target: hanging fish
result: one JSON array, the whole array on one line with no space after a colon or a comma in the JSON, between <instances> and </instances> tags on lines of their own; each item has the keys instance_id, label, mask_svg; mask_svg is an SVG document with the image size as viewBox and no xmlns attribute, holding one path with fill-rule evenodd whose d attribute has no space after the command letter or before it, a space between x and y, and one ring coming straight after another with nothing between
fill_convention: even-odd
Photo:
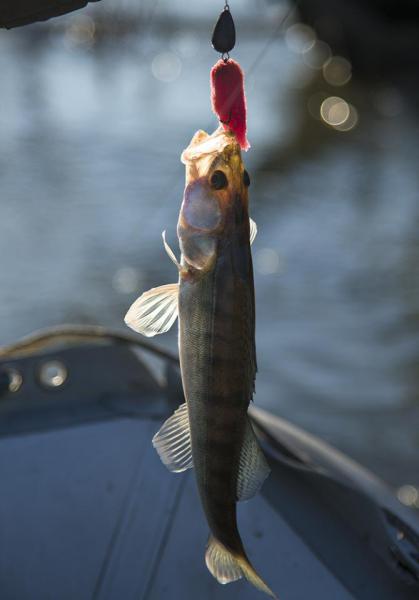
<instances>
[{"instance_id":1,"label":"hanging fish","mask_svg":"<svg viewBox=\"0 0 419 600\"><path fill-rule=\"evenodd\" d=\"M177 228L181 254L179 263L163 237L166 250L179 271L179 282L146 291L132 306L124 319L128 326L146 336L153 336L168 330L179 317L179 347L182 381L186 400L164 424L152 441L163 463L173 472L180 472L193 467L202 503L211 532L205 556L208 569L220 583L228 583L244 576L255 586L273 597L273 593L256 572L246 555L236 524L236 501L249 499L256 494L270 471L246 412L253 395L257 367L255 347L255 305L252 261L250 246L256 234L256 224L249 218L248 207L249 176L242 163L240 147L234 134L220 127L211 135L199 130L180 158L186 167L186 185Z\"/></svg>"}]
</instances>

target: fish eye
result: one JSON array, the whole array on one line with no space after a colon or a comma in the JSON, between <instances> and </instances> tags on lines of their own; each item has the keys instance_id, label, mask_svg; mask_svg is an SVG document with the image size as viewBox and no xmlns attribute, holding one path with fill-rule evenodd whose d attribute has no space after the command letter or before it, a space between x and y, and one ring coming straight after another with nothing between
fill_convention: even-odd
<instances>
[{"instance_id":1,"label":"fish eye","mask_svg":"<svg viewBox=\"0 0 419 600\"><path fill-rule=\"evenodd\" d=\"M248 170L244 170L243 177L243 182L246 187L249 187L250 185L250 177L247 171Z\"/></svg>"},{"instance_id":2,"label":"fish eye","mask_svg":"<svg viewBox=\"0 0 419 600\"><path fill-rule=\"evenodd\" d=\"M213 188L217 190L223 189L223 188L227 187L228 183L227 177L226 176L224 172L220 170L215 170L210 179L210 183Z\"/></svg>"}]
</instances>

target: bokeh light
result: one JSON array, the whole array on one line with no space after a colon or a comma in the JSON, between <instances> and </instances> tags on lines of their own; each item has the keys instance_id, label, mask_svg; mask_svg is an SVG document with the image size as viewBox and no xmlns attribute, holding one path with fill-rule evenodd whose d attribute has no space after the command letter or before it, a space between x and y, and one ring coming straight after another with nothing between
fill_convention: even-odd
<instances>
[{"instance_id":1,"label":"bokeh light","mask_svg":"<svg viewBox=\"0 0 419 600\"><path fill-rule=\"evenodd\" d=\"M358 123L359 118L357 109L351 104L348 104L349 114L346 120L342 123L335 126L334 128L339 131L346 132L352 130Z\"/></svg>"},{"instance_id":2,"label":"bokeh light","mask_svg":"<svg viewBox=\"0 0 419 600\"><path fill-rule=\"evenodd\" d=\"M96 28L95 23L92 18L86 15L77 15L72 18L70 23L65 32L65 42L70 47L74 47L81 46L85 48L89 48L94 44Z\"/></svg>"},{"instance_id":3,"label":"bokeh light","mask_svg":"<svg viewBox=\"0 0 419 600\"><path fill-rule=\"evenodd\" d=\"M152 75L158 80L166 83L170 83L176 80L181 73L182 65L180 58L174 53L169 51L165 51L157 54L153 59L151 65Z\"/></svg>"},{"instance_id":4,"label":"bokeh light","mask_svg":"<svg viewBox=\"0 0 419 600\"><path fill-rule=\"evenodd\" d=\"M407 484L400 487L397 491L397 497L401 503L407 506L415 506L415 505L419 506L419 492L417 488L412 485Z\"/></svg>"},{"instance_id":5,"label":"bokeh light","mask_svg":"<svg viewBox=\"0 0 419 600\"><path fill-rule=\"evenodd\" d=\"M301 23L296 23L288 28L285 34L285 40L288 47L293 52L301 54L311 49L314 45L316 41L316 35L312 28Z\"/></svg>"},{"instance_id":6,"label":"bokeh light","mask_svg":"<svg viewBox=\"0 0 419 600\"><path fill-rule=\"evenodd\" d=\"M186 32L180 32L174 36L171 45L177 56L178 55L185 59L189 58L193 58L196 52L199 51L200 43L199 37L192 31Z\"/></svg>"},{"instance_id":7,"label":"bokeh light","mask_svg":"<svg viewBox=\"0 0 419 600\"><path fill-rule=\"evenodd\" d=\"M141 278L140 274L137 270L132 267L126 266L119 268L115 273L112 280L112 286L118 293L125 294L130 294L134 292L140 288L141 282Z\"/></svg>"},{"instance_id":8,"label":"bokeh light","mask_svg":"<svg viewBox=\"0 0 419 600\"><path fill-rule=\"evenodd\" d=\"M359 118L357 108L342 98L337 96L329 96L322 90L311 95L307 102L307 107L310 114L313 118L338 131L345 132L352 130L358 124Z\"/></svg>"},{"instance_id":9,"label":"bokeh light","mask_svg":"<svg viewBox=\"0 0 419 600\"><path fill-rule=\"evenodd\" d=\"M333 127L341 125L348 119L350 112L349 105L346 101L339 97L335 96L330 96L323 101L320 107L320 113L322 120Z\"/></svg>"},{"instance_id":10,"label":"bokeh light","mask_svg":"<svg viewBox=\"0 0 419 600\"><path fill-rule=\"evenodd\" d=\"M258 250L255 254L254 260L255 264L255 268L257 272L263 275L270 275L278 273L280 271L281 261L277 251L272 248L266 247Z\"/></svg>"},{"instance_id":11,"label":"bokeh light","mask_svg":"<svg viewBox=\"0 0 419 600\"><path fill-rule=\"evenodd\" d=\"M310 67L314 69L322 69L324 64L330 59L331 55L331 50L328 44L320 40L316 40L314 44L307 50L303 52L303 59L305 63Z\"/></svg>"},{"instance_id":12,"label":"bokeh light","mask_svg":"<svg viewBox=\"0 0 419 600\"><path fill-rule=\"evenodd\" d=\"M323 75L327 83L334 86L342 86L349 82L352 76L352 67L350 62L342 56L333 56L323 64Z\"/></svg>"}]
</instances>

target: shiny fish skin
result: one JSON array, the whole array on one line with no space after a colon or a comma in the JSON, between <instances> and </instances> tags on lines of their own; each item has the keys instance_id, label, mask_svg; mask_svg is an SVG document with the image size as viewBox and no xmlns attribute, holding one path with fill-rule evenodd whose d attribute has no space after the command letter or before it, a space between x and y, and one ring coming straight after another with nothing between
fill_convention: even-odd
<instances>
[{"instance_id":1,"label":"shiny fish skin","mask_svg":"<svg viewBox=\"0 0 419 600\"><path fill-rule=\"evenodd\" d=\"M238 530L236 518L237 486L240 456L248 423L247 409L253 394L257 367L255 344L255 300L250 238L247 185L249 181L244 169L238 144L230 139L229 144L209 160L188 163L187 157L183 157L187 167L186 187L178 225L178 233L182 254L179 284L179 350L183 386L188 408L193 461L198 489L205 514L213 537L233 557L241 573L227 582L244 574L253 584L272 596L272 592L259 577L247 559ZM214 181L214 173L218 174L216 184L225 180L219 174L220 169L224 173L227 186L223 189L212 189L208 182ZM205 214L199 215L200 207Z\"/></svg>"},{"instance_id":2,"label":"shiny fish skin","mask_svg":"<svg viewBox=\"0 0 419 600\"><path fill-rule=\"evenodd\" d=\"M239 458L246 422L248 405L252 395L255 372L254 347L254 293L248 228L241 222L240 226L232 235L228 243L219 245L215 266L208 274L196 274L197 281L189 277L184 280L181 276L179 294L179 345L183 384L188 405L194 462L198 487L210 528L217 539L231 551L243 552L235 521L236 485Z\"/></svg>"}]
</instances>

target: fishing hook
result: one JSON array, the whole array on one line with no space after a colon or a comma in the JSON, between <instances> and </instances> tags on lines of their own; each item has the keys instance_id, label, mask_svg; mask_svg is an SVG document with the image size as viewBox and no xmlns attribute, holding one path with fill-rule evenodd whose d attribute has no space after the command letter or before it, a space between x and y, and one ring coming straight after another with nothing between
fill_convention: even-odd
<instances>
[{"instance_id":1,"label":"fishing hook","mask_svg":"<svg viewBox=\"0 0 419 600\"><path fill-rule=\"evenodd\" d=\"M228 120L224 121L226 120L219 119L220 123L222 123L222 124L226 125L230 124L232 116L232 113L231 108L229 112Z\"/></svg>"}]
</instances>

